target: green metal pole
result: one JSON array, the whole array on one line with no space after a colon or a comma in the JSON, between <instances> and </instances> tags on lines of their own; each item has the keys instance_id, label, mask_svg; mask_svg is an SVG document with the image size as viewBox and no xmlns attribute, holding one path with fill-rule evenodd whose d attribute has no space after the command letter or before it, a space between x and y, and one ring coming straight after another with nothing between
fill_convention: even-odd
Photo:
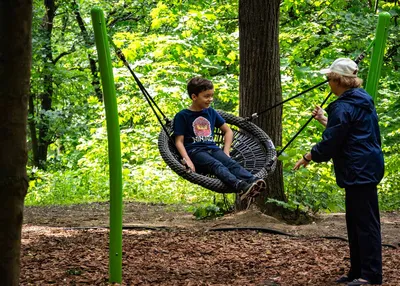
<instances>
[{"instance_id":1,"label":"green metal pole","mask_svg":"<svg viewBox=\"0 0 400 286\"><path fill-rule=\"evenodd\" d=\"M370 65L365 90L371 95L375 102L376 102L377 93L379 80L382 66L383 62L383 58L385 50L386 41L388 33L388 29L390 22L390 14L386 12L379 13L378 22L376 32L375 41L372 53Z\"/></svg>"},{"instance_id":2,"label":"green metal pole","mask_svg":"<svg viewBox=\"0 0 400 286\"><path fill-rule=\"evenodd\" d=\"M109 281L112 283L122 283L122 170L120 140L120 134L116 95L110 53L103 11L99 8L93 8L91 12L100 69L104 97L104 101L106 113L108 140L110 179L110 232L109 255Z\"/></svg>"}]
</instances>

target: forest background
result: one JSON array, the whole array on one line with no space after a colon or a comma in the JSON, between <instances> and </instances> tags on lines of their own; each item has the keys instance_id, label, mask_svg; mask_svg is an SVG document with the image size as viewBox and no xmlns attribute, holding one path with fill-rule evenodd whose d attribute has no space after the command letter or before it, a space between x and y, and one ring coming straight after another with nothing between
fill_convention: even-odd
<instances>
[{"instance_id":1,"label":"forest background","mask_svg":"<svg viewBox=\"0 0 400 286\"><path fill-rule=\"evenodd\" d=\"M109 200L109 186L107 140L104 105L100 88L97 59L89 10L96 5L105 10L108 31L116 45L122 49L132 67L164 113L170 118L177 112L190 104L185 89L187 81L194 76L204 76L214 82L216 93L214 107L237 115L239 108L239 53L238 0L189 1L179 0L157 1L137 0L117 1L81 0L57 1L34 1L32 70L29 109L29 167L30 186L25 201L26 205L74 204ZM327 66L338 57L356 58L374 39L378 12L387 10L392 16L376 106L379 115L385 163L385 176L379 187L381 210L400 210L400 126L397 111L400 105L400 45L398 39L400 29L398 23L400 10L398 1L327 0L283 0L281 4L280 27L281 80L284 100L324 80L316 71ZM161 128L129 72L112 52L120 122L123 171L123 200L157 203L183 203L194 209L210 208L218 212L222 202L233 201L233 196L223 197L184 180L170 170L162 160L157 147L157 139ZM321 138L323 127L313 121L280 157L284 164L284 180L287 202L274 201L287 208L312 212L325 211L344 211L343 190L336 186L332 164L314 164L297 172L291 170L296 160ZM319 105L329 92L327 85L283 104L283 145L287 142L308 119L315 105ZM360 78L367 79L370 54L360 63Z\"/></svg>"}]
</instances>

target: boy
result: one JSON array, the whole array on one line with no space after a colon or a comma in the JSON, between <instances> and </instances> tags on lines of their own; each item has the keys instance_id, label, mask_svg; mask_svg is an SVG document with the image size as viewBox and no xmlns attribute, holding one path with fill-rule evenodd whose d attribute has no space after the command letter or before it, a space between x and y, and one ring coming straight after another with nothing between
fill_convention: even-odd
<instances>
[{"instance_id":1,"label":"boy","mask_svg":"<svg viewBox=\"0 0 400 286\"><path fill-rule=\"evenodd\" d=\"M233 138L233 132L223 119L210 105L213 101L214 89L212 82L206 79L199 77L194 77L188 83L187 90L192 102L189 108L181 111L175 115L173 126L176 148L192 172L209 173L214 175L224 183L232 188L235 193L240 193L240 200L247 200L247 207L251 204L254 199L266 186L265 181L254 176L237 162L230 158L230 149ZM219 128L224 134L224 145L223 150L217 146L214 140L214 127Z\"/></svg>"},{"instance_id":2,"label":"boy","mask_svg":"<svg viewBox=\"0 0 400 286\"><path fill-rule=\"evenodd\" d=\"M348 274L335 281L339 283L346 283L350 286L377 284L382 284L382 265L381 242L380 220L377 191L377 185L382 179L384 172L384 161L381 146L381 141L377 115L372 98L364 89L360 88L362 80L357 77L358 68L356 63L350 59L344 58L338 58L329 68L319 71L327 76L331 90L338 98L327 107L328 118L323 115L323 111L320 107L316 107L312 114L314 118L326 127L321 140L294 165L295 171L301 166L306 167L310 161L320 162L329 161L332 157L334 166L337 184L345 190L346 221L350 253L350 268Z\"/></svg>"}]
</instances>

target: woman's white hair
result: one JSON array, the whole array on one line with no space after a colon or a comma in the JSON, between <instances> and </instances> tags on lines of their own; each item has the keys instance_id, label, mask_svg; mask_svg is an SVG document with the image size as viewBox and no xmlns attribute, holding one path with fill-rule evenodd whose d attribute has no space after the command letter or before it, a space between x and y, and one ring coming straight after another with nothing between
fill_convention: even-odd
<instances>
[{"instance_id":1,"label":"woman's white hair","mask_svg":"<svg viewBox=\"0 0 400 286\"><path fill-rule=\"evenodd\" d=\"M332 80L338 83L340 86L348 88L357 88L362 86L363 81L361 78L355 77L350 77L344 76L334 72L332 72L327 74L327 78L330 80Z\"/></svg>"}]
</instances>

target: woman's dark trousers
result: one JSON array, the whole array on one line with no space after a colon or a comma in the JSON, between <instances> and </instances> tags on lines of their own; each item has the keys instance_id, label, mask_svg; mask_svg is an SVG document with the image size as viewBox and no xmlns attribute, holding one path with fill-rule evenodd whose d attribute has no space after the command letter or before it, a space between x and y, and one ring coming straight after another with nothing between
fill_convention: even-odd
<instances>
[{"instance_id":1,"label":"woman's dark trousers","mask_svg":"<svg viewBox=\"0 0 400 286\"><path fill-rule=\"evenodd\" d=\"M346 188L346 219L348 236L350 251L350 258L351 266L348 275L350 279L355 279L360 278L368 280L372 284L382 284L382 254L381 237L380 220L377 191L376 185L358 185Z\"/></svg>"}]
</instances>

